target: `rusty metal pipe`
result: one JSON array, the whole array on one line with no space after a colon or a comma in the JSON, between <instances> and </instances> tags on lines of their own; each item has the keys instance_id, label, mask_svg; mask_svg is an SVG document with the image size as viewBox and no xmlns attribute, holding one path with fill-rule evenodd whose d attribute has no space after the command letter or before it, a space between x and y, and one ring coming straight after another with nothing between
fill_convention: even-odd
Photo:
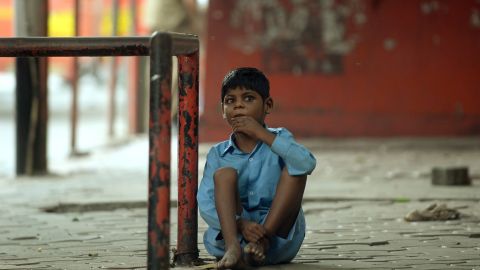
<instances>
[{"instance_id":1,"label":"rusty metal pipe","mask_svg":"<svg viewBox=\"0 0 480 270\"><path fill-rule=\"evenodd\" d=\"M61 56L133 56L150 55L150 109L149 132L149 180L148 209L148 269L169 269L169 260L170 226L169 222L170 206L170 182L171 98L171 87L172 55L179 56L180 83L181 87L180 116L180 136L181 153L185 152L186 160L180 159L181 195L179 195L180 220L186 219L179 227L179 246L181 262L191 264L192 260L198 257L197 242L197 209L195 196L197 191L198 167L198 56L199 43L196 36L173 33L155 33L150 37L104 37L46 38L40 37L18 38L0 38L0 57L38 57Z\"/></svg>"},{"instance_id":2,"label":"rusty metal pipe","mask_svg":"<svg viewBox=\"0 0 480 270\"><path fill-rule=\"evenodd\" d=\"M192 54L178 56L178 75L179 97L179 126L178 174L178 227L177 248L175 258L175 263L179 265L191 265L191 263L198 259L199 252L197 246L197 233L198 229L197 206L196 198L198 182L198 126L199 112L198 108L199 92L199 61L198 52Z\"/></svg>"},{"instance_id":3,"label":"rusty metal pipe","mask_svg":"<svg viewBox=\"0 0 480 270\"><path fill-rule=\"evenodd\" d=\"M148 221L148 269L169 269L170 220L170 195L171 121L171 88L172 66L172 55L171 51L172 41L170 35L163 33L154 33L151 39L150 82L150 109L149 132L149 166Z\"/></svg>"},{"instance_id":4,"label":"rusty metal pipe","mask_svg":"<svg viewBox=\"0 0 480 270\"><path fill-rule=\"evenodd\" d=\"M0 38L0 56L7 57L16 57L20 56L27 57L42 57L46 56L50 57L61 56L120 56L149 55L149 47L150 37L51 37L47 38L43 37L30 37L26 38L21 37L17 38Z\"/></svg>"},{"instance_id":5,"label":"rusty metal pipe","mask_svg":"<svg viewBox=\"0 0 480 270\"><path fill-rule=\"evenodd\" d=\"M148 56L150 48L150 37L145 37L30 37L0 38L0 57L55 57L80 56ZM193 35L174 33L167 33L171 35L172 43L172 55L178 55L189 54L198 51L198 38Z\"/></svg>"},{"instance_id":6,"label":"rusty metal pipe","mask_svg":"<svg viewBox=\"0 0 480 270\"><path fill-rule=\"evenodd\" d=\"M199 51L199 43L198 36L190 34L186 34L180 33L169 32L172 38L172 54L176 56L183 55L188 55Z\"/></svg>"}]
</instances>

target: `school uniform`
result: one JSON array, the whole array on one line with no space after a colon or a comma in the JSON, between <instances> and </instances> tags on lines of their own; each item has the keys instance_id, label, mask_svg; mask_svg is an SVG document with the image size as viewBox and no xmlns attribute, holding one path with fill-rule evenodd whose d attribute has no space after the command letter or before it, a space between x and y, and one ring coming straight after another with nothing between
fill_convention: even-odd
<instances>
[{"instance_id":1,"label":"school uniform","mask_svg":"<svg viewBox=\"0 0 480 270\"><path fill-rule=\"evenodd\" d=\"M284 128L268 128L268 130L276 135L271 147L260 141L251 153L244 153L235 145L232 134L229 140L219 143L212 147L207 156L203 177L198 190L197 199L201 216L209 226L204 235L203 241L207 251L212 255L219 258L224 256L225 244L221 233L221 229L215 206L214 195L214 172L223 167L231 167L237 171L238 179L238 189L241 203L243 208L241 218L263 224L271 206L282 171L286 165L289 175L309 175L315 167L316 163L315 157L303 146L297 143L290 132ZM305 236L305 218L302 210L300 209L297 219L286 238L275 236L270 239L270 246L266 254L266 264L273 264L289 262L296 256ZM238 238L243 248L247 243L239 232Z\"/></svg>"}]
</instances>

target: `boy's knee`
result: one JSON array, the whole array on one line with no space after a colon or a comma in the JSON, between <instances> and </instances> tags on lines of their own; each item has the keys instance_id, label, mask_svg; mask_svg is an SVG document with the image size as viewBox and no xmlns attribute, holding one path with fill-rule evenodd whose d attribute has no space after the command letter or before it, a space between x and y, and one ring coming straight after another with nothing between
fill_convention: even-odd
<instances>
[{"instance_id":1,"label":"boy's knee","mask_svg":"<svg viewBox=\"0 0 480 270\"><path fill-rule=\"evenodd\" d=\"M237 173L236 169L229 167L223 167L215 171L214 176L214 180L216 184L218 180L219 181L228 181L228 179L231 179L232 181L236 181L237 177Z\"/></svg>"}]
</instances>

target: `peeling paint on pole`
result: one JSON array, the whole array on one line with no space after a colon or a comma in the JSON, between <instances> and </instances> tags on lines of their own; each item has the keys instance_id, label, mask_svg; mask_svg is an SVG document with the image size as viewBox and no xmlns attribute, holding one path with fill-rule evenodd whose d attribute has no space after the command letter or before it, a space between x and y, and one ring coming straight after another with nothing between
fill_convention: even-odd
<instances>
[{"instance_id":1,"label":"peeling paint on pole","mask_svg":"<svg viewBox=\"0 0 480 270\"><path fill-rule=\"evenodd\" d=\"M178 189L178 228L177 251L175 258L175 262L180 265L187 265L191 264L198 258L197 237L198 226L196 197L198 184L198 122L199 114L198 109L199 61L198 52L192 54L178 56L179 72L178 84L179 86L179 130Z\"/></svg>"},{"instance_id":2,"label":"peeling paint on pole","mask_svg":"<svg viewBox=\"0 0 480 270\"><path fill-rule=\"evenodd\" d=\"M150 85L150 109L149 132L149 188L148 199L149 203L148 208L148 269L169 269L169 247L170 241L169 237L170 231L169 219L170 213L170 163L171 155L170 151L171 129L171 120L170 116L171 104L171 85L172 63L171 59L172 51L172 43L171 38L168 34L158 33L152 35L150 50L151 48L150 69L151 78Z\"/></svg>"},{"instance_id":3,"label":"peeling paint on pole","mask_svg":"<svg viewBox=\"0 0 480 270\"><path fill-rule=\"evenodd\" d=\"M171 117L171 105L172 55L178 56L180 60L181 110L180 123L181 129L180 144L186 153L179 157L186 159L180 167L181 174L182 198L181 202L182 214L179 220L185 221L178 226L181 244L178 263L192 265L198 257L197 240L197 214L196 197L198 177L198 76L199 69L198 53L199 45L197 36L174 33L155 33L150 37L114 37L64 38L0 38L0 57L94 56L105 56L150 55L151 70L150 89L149 153L148 233L148 269L169 269L170 263L169 257L170 233L170 213Z\"/></svg>"}]
</instances>

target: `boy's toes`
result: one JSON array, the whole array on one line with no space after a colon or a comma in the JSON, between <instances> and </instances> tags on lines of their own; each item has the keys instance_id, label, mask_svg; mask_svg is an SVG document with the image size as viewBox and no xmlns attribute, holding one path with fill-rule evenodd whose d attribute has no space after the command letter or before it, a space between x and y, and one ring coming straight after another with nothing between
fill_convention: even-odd
<instances>
[{"instance_id":1,"label":"boy's toes","mask_svg":"<svg viewBox=\"0 0 480 270\"><path fill-rule=\"evenodd\" d=\"M227 249L227 250L222 258L217 264L217 269L240 269L242 268L241 257L241 249L236 247L235 248Z\"/></svg>"},{"instance_id":2,"label":"boy's toes","mask_svg":"<svg viewBox=\"0 0 480 270\"><path fill-rule=\"evenodd\" d=\"M265 261L265 256L263 247L260 244L251 242L244 247L245 262L249 264L249 265L256 266L264 265Z\"/></svg>"}]
</instances>

